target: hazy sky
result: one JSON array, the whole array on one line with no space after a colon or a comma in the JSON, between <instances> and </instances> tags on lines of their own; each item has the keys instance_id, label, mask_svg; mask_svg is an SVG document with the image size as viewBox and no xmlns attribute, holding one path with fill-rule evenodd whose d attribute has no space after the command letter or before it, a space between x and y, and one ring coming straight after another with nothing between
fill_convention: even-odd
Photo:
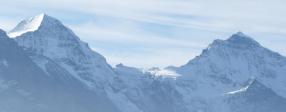
<instances>
[{"instance_id":1,"label":"hazy sky","mask_svg":"<svg viewBox=\"0 0 286 112\"><path fill-rule=\"evenodd\" d=\"M109 63L113 65L121 63L131 66L140 67L146 67L157 66L162 67L170 65L182 65L197 55L215 39L226 39L232 34L241 31L251 36L264 46L285 56L286 52L286 0L1 0L0 11L0 28L9 31L21 20L41 13L45 13L58 19L73 30L83 41L88 42L93 49L106 57Z\"/></svg>"}]
</instances>

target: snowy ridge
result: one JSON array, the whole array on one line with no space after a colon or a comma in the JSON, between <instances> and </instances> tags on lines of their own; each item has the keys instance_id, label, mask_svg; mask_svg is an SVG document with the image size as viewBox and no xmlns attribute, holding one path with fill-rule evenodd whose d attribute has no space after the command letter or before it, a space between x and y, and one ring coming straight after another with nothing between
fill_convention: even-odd
<instances>
[{"instance_id":1,"label":"snowy ridge","mask_svg":"<svg viewBox=\"0 0 286 112\"><path fill-rule=\"evenodd\" d=\"M46 14L40 14L34 17L31 17L31 18L21 21L13 30L8 33L9 37L16 37L28 32L32 32L38 29L40 26L42 22L45 15Z\"/></svg>"}]
</instances>

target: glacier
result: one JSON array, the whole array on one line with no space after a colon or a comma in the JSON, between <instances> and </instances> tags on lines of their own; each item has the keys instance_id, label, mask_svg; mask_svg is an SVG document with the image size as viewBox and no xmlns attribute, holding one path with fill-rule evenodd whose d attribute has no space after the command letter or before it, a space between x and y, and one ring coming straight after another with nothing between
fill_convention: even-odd
<instances>
[{"instance_id":1,"label":"glacier","mask_svg":"<svg viewBox=\"0 0 286 112\"><path fill-rule=\"evenodd\" d=\"M283 56L264 47L249 36L241 32L236 33L226 40L214 40L201 54L180 67L170 66L162 69L160 68L140 69L120 64L114 67L109 65L104 57L95 51L91 50L88 44L84 42L70 29L63 24L58 20L46 14L41 14L21 21L13 30L7 33L1 30L0 31L0 112L29 112L33 111L42 112L61 112L65 111L74 112L286 112L286 57Z\"/></svg>"}]
</instances>

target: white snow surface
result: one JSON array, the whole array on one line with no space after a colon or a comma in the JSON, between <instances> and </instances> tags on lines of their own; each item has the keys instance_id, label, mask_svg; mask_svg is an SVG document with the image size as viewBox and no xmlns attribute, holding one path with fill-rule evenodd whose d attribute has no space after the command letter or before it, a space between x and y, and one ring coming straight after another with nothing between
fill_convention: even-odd
<instances>
[{"instance_id":1,"label":"white snow surface","mask_svg":"<svg viewBox=\"0 0 286 112\"><path fill-rule=\"evenodd\" d=\"M20 22L13 30L8 33L8 36L11 37L16 37L28 32L32 32L38 29L40 26L42 22L45 15L44 13L42 14L40 14L34 17L29 18Z\"/></svg>"},{"instance_id":2,"label":"white snow surface","mask_svg":"<svg viewBox=\"0 0 286 112\"><path fill-rule=\"evenodd\" d=\"M180 74L176 73L177 72L172 70L166 69L155 68L157 67L153 68L152 68L145 71L145 72L149 72L154 75L158 77L167 77L176 79L177 77L182 76Z\"/></svg>"}]
</instances>

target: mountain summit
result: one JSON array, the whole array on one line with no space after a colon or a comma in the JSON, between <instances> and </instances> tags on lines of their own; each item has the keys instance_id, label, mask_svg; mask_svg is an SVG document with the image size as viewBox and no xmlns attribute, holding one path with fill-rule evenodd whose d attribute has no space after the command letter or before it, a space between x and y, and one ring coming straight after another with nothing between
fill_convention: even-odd
<instances>
[{"instance_id":1,"label":"mountain summit","mask_svg":"<svg viewBox=\"0 0 286 112\"><path fill-rule=\"evenodd\" d=\"M248 36L245 34L241 32L237 32L239 33L234 34L229 38L225 40L221 40L219 39L215 40L212 44L209 45L208 49L214 47L229 47L239 49L250 49L258 47L262 47L259 43L249 36Z\"/></svg>"},{"instance_id":2,"label":"mountain summit","mask_svg":"<svg viewBox=\"0 0 286 112\"><path fill-rule=\"evenodd\" d=\"M21 21L15 28L8 33L9 36L14 38L15 37L20 36L24 34L33 32L41 30L43 30L47 33L59 33L65 31L65 30L69 32L69 33L73 33L70 29L66 27L58 20L50 16L43 13L38 15L37 15Z\"/></svg>"},{"instance_id":3,"label":"mountain summit","mask_svg":"<svg viewBox=\"0 0 286 112\"><path fill-rule=\"evenodd\" d=\"M38 57L44 57L48 58L53 61L58 62L64 68L71 73L80 80L85 80L87 84L92 81L97 80L97 84L102 83L107 83L109 79L113 77L114 73L113 74L112 69L103 56L98 53L91 50L87 43L83 42L79 38L74 32L64 25L58 20L45 14L41 14L36 16L29 19L24 20L17 25L14 29L10 34L10 35L14 33L21 32L21 35L16 37L15 39L17 43L33 56ZM44 67L44 69L48 69L45 64L50 61L48 61L44 58L39 59L36 61Z\"/></svg>"},{"instance_id":4,"label":"mountain summit","mask_svg":"<svg viewBox=\"0 0 286 112\"><path fill-rule=\"evenodd\" d=\"M31 32L37 30L41 25L45 17L46 19L47 15L43 14L39 14L39 15L26 19L20 22L14 29L9 32L9 36L12 37L16 37L28 32Z\"/></svg>"},{"instance_id":5,"label":"mountain summit","mask_svg":"<svg viewBox=\"0 0 286 112\"><path fill-rule=\"evenodd\" d=\"M260 45L260 44L249 36L248 36L245 34L241 32L239 32L233 35L228 39L226 41L233 44L237 45L252 46L256 46Z\"/></svg>"}]
</instances>

